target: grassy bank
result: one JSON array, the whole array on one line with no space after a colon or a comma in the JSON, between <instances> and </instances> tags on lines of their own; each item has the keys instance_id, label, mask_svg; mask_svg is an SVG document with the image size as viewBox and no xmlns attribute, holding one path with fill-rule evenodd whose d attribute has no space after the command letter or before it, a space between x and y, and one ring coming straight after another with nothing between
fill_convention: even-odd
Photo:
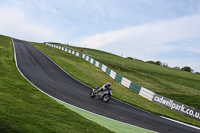
<instances>
[{"instance_id":1,"label":"grassy bank","mask_svg":"<svg viewBox=\"0 0 200 133\"><path fill-rule=\"evenodd\" d=\"M92 132L100 132L98 133L105 132L112 132L107 129L91 121L86 119L74 112L59 104L54 100L42 93L34 87L27 81L23 78L16 68L13 53L13 48L11 38L0 35L0 68L1 66L0 73L0 133L18 132L22 133L33 132L38 132L36 133L45 132L69 132L73 133Z\"/></svg>"},{"instance_id":2,"label":"grassy bank","mask_svg":"<svg viewBox=\"0 0 200 133\"><path fill-rule=\"evenodd\" d=\"M165 116L181 121L198 126L200 126L200 122L187 117L180 114L167 109L149 101L137 95L130 90L124 87L115 81L110 78L110 77L94 66L88 62L79 57L77 57L71 54L69 54L64 51L47 46L43 44L35 43L31 43L38 48L46 54L51 58L59 65L70 74L79 80L92 87L99 86L103 84L109 80L112 84L113 96L126 102L143 109L159 115ZM122 72L124 72L122 67L118 69L113 66L113 68L118 72L124 73ZM110 65L107 63L105 62L106 65ZM111 55L109 56L113 56L115 55Z\"/></svg>"}]
</instances>

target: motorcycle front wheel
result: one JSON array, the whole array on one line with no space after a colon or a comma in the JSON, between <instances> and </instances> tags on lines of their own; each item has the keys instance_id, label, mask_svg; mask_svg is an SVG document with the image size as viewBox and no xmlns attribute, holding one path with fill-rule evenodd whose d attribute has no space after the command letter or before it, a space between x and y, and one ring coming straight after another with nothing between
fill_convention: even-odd
<instances>
[{"instance_id":1,"label":"motorcycle front wheel","mask_svg":"<svg viewBox=\"0 0 200 133\"><path fill-rule=\"evenodd\" d=\"M90 97L93 98L95 97L95 95L93 91L90 93Z\"/></svg>"},{"instance_id":2,"label":"motorcycle front wheel","mask_svg":"<svg viewBox=\"0 0 200 133\"><path fill-rule=\"evenodd\" d=\"M111 98L111 96L109 95L104 95L102 99L103 102L108 102Z\"/></svg>"}]
</instances>

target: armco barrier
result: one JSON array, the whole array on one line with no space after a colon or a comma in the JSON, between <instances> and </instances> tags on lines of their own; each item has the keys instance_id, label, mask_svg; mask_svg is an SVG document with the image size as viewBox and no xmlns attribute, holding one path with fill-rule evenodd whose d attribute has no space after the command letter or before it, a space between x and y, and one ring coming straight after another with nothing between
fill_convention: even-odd
<instances>
[{"instance_id":1,"label":"armco barrier","mask_svg":"<svg viewBox=\"0 0 200 133\"><path fill-rule=\"evenodd\" d=\"M107 67L106 70L106 74L110 76L111 69Z\"/></svg>"},{"instance_id":2,"label":"armco barrier","mask_svg":"<svg viewBox=\"0 0 200 133\"><path fill-rule=\"evenodd\" d=\"M115 80L121 84L122 80L122 76L116 73ZM123 84L122 83L122 85L123 85ZM128 87L127 86L127 88L128 88Z\"/></svg>"},{"instance_id":3,"label":"armco barrier","mask_svg":"<svg viewBox=\"0 0 200 133\"><path fill-rule=\"evenodd\" d=\"M113 79L115 79L116 75L116 71L115 73L112 69L110 72L110 77Z\"/></svg>"},{"instance_id":4,"label":"armco barrier","mask_svg":"<svg viewBox=\"0 0 200 133\"><path fill-rule=\"evenodd\" d=\"M106 72L107 66L106 67L103 63L102 65L102 69L105 73Z\"/></svg>"},{"instance_id":5,"label":"armco barrier","mask_svg":"<svg viewBox=\"0 0 200 133\"><path fill-rule=\"evenodd\" d=\"M154 97L155 93L145 88L141 87L141 89L139 93L139 95L140 95L145 98L151 101L152 101L153 97Z\"/></svg>"},{"instance_id":6,"label":"armco barrier","mask_svg":"<svg viewBox=\"0 0 200 133\"><path fill-rule=\"evenodd\" d=\"M145 88L140 86L129 80L121 76L103 64L84 54L59 46L57 46L53 44L45 43L47 45L52 47L57 48L62 50L80 57L86 60L95 66L100 69L112 78L127 88L128 88L137 94L151 101L161 105L167 108L182 114L196 120L200 121L200 110L191 107L175 101L164 97L157 94Z\"/></svg>"},{"instance_id":7,"label":"armco barrier","mask_svg":"<svg viewBox=\"0 0 200 133\"><path fill-rule=\"evenodd\" d=\"M122 80L121 84L125 86L126 88L130 88L129 87L131 83L131 81L123 77L122 76Z\"/></svg>"},{"instance_id":8,"label":"armco barrier","mask_svg":"<svg viewBox=\"0 0 200 133\"><path fill-rule=\"evenodd\" d=\"M94 59L91 58L90 61L91 64L93 64Z\"/></svg>"},{"instance_id":9,"label":"armco barrier","mask_svg":"<svg viewBox=\"0 0 200 133\"><path fill-rule=\"evenodd\" d=\"M95 66L99 68L99 63L100 62L96 61Z\"/></svg>"},{"instance_id":10,"label":"armco barrier","mask_svg":"<svg viewBox=\"0 0 200 133\"><path fill-rule=\"evenodd\" d=\"M138 85L133 82L132 81L129 87L129 89L130 89L136 93L137 94L139 94L141 88L142 87Z\"/></svg>"},{"instance_id":11,"label":"armco barrier","mask_svg":"<svg viewBox=\"0 0 200 133\"><path fill-rule=\"evenodd\" d=\"M102 69L102 63L99 63L99 68Z\"/></svg>"}]
</instances>

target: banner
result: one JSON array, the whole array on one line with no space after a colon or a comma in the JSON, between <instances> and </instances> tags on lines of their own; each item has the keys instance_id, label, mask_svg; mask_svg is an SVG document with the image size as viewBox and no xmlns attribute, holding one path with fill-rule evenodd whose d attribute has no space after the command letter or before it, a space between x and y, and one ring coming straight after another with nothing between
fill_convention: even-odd
<instances>
[{"instance_id":1,"label":"banner","mask_svg":"<svg viewBox=\"0 0 200 133\"><path fill-rule=\"evenodd\" d=\"M189 106L175 101L170 99L157 94L156 93L153 97L152 101L161 105L167 108L182 114L196 120L200 121L200 110L193 108Z\"/></svg>"}]
</instances>

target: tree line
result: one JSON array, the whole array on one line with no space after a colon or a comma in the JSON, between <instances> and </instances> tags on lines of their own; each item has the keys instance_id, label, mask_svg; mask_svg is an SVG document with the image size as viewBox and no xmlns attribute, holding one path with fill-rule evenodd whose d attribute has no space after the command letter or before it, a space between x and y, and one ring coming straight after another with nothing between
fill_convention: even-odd
<instances>
[{"instance_id":1,"label":"tree line","mask_svg":"<svg viewBox=\"0 0 200 133\"><path fill-rule=\"evenodd\" d=\"M194 70L188 66L185 66L181 68L179 67L172 67L175 69L185 71L194 73ZM167 67L169 67L167 63L163 63L159 61L154 61L156 62L152 61L147 61L147 63L149 63L162 66ZM196 74L200 74L199 72L195 72Z\"/></svg>"},{"instance_id":2,"label":"tree line","mask_svg":"<svg viewBox=\"0 0 200 133\"><path fill-rule=\"evenodd\" d=\"M177 66L172 68L175 69L185 71L194 73L194 70L188 66L185 66L181 68ZM167 63L163 63L159 61L147 61L145 62L149 63L161 66L165 67L169 67ZM136 59L131 57L127 57L127 59L129 59L141 61L141 60ZM195 72L196 74L200 74L200 72Z\"/></svg>"}]
</instances>

